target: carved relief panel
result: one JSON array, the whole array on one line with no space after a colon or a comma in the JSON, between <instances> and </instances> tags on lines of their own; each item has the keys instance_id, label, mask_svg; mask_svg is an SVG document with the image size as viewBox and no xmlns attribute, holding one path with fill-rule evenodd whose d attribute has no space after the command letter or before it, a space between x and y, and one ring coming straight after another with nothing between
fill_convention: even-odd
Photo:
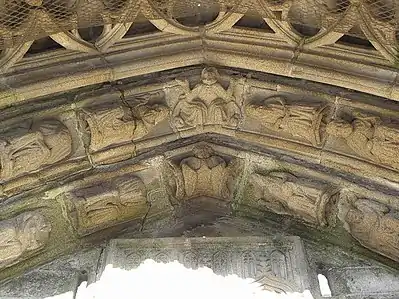
<instances>
[{"instance_id":1,"label":"carved relief panel","mask_svg":"<svg viewBox=\"0 0 399 299\"><path fill-rule=\"evenodd\" d=\"M220 83L220 76L215 67L208 67L202 70L201 77L201 82L196 85L193 89L190 88L188 80L177 80L173 83L165 86L168 101L171 108L171 126L177 130L192 128L205 125L219 125L236 128L243 118L241 109L244 95L244 81L231 79L227 91Z\"/></svg>"},{"instance_id":2,"label":"carved relief panel","mask_svg":"<svg viewBox=\"0 0 399 299\"><path fill-rule=\"evenodd\" d=\"M247 204L279 214L290 215L312 224L319 225L327 225L326 209L329 204L334 202L337 195L337 189L323 182L316 181L309 178L302 177L298 177L290 173L279 171L273 171L266 174L254 173L249 177L249 183L247 187L247 196L246 200Z\"/></svg>"},{"instance_id":3,"label":"carved relief panel","mask_svg":"<svg viewBox=\"0 0 399 299\"><path fill-rule=\"evenodd\" d=\"M86 128L90 135L90 150L94 152L115 145L127 143L145 136L160 122L168 117L169 111L165 105L158 103L152 103L144 102L132 108L128 106L121 105L115 106L104 106L88 108L83 109L82 117L88 128Z\"/></svg>"},{"instance_id":4,"label":"carved relief panel","mask_svg":"<svg viewBox=\"0 0 399 299\"><path fill-rule=\"evenodd\" d=\"M48 241L51 228L50 223L45 219L41 213L35 211L33 212L27 212L19 215L11 219L0 222L0 269L13 265L24 259L37 253L44 248Z\"/></svg>"},{"instance_id":5,"label":"carved relief panel","mask_svg":"<svg viewBox=\"0 0 399 299\"><path fill-rule=\"evenodd\" d=\"M346 120L342 119L336 119L330 122L327 126L327 133L331 136L336 138L347 146L348 151L351 151L362 158L379 164L383 164L389 167L399 169L399 123L393 123L383 122L380 117L358 111L354 111L351 116L348 116Z\"/></svg>"},{"instance_id":6,"label":"carved relief panel","mask_svg":"<svg viewBox=\"0 0 399 299\"><path fill-rule=\"evenodd\" d=\"M246 116L260 123L264 129L287 138L298 138L312 144L314 146L319 146L323 143L325 132L326 120L329 114L329 109L326 104L318 103L288 103L285 97L277 95L269 97L261 102L248 104L245 108Z\"/></svg>"},{"instance_id":7,"label":"carved relief panel","mask_svg":"<svg viewBox=\"0 0 399 299\"><path fill-rule=\"evenodd\" d=\"M399 262L399 211L393 209L385 205L371 199L363 198L352 193L347 192L343 192L340 197L338 215L339 220L343 223L345 229L357 240L364 246L370 249L378 252Z\"/></svg>"},{"instance_id":8,"label":"carved relief panel","mask_svg":"<svg viewBox=\"0 0 399 299\"><path fill-rule=\"evenodd\" d=\"M66 126L58 120L53 119L24 124L27 126L14 129L0 137L0 179L5 180L10 179L18 176L22 174L38 170L45 166L57 163L69 157L72 152L72 137L70 132Z\"/></svg>"},{"instance_id":9,"label":"carved relief panel","mask_svg":"<svg viewBox=\"0 0 399 299\"><path fill-rule=\"evenodd\" d=\"M235 174L238 169L238 161L218 154L208 144L199 144L193 148L192 155L168 163L164 172L165 180L171 196L179 200L201 197L209 197L224 200L230 200L233 194L234 182L236 178Z\"/></svg>"},{"instance_id":10,"label":"carved relief panel","mask_svg":"<svg viewBox=\"0 0 399 299\"><path fill-rule=\"evenodd\" d=\"M130 269L138 267L145 259L152 259L158 262L165 262L177 261L189 268L207 267L213 270L216 274L223 275L235 274L243 278L252 278L259 282L265 290L274 291L280 293L295 292L301 292L309 287L308 269L301 241L296 237L287 237L275 242L270 238L264 237L248 237L228 238L221 237L217 238L170 238L152 239L112 240L103 267L109 264L124 269Z\"/></svg>"},{"instance_id":11,"label":"carved relief panel","mask_svg":"<svg viewBox=\"0 0 399 299\"><path fill-rule=\"evenodd\" d=\"M65 198L69 207L69 215L73 224L80 235L86 235L123 222L144 217L149 207L146 188L142 180L136 176L132 175L126 175L114 178L109 181L102 181L65 194Z\"/></svg>"}]
</instances>

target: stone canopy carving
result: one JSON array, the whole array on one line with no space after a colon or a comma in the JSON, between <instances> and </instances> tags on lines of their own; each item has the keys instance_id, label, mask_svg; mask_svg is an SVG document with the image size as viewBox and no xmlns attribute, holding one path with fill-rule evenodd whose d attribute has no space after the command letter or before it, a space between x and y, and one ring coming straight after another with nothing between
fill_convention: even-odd
<instances>
[{"instance_id":1,"label":"stone canopy carving","mask_svg":"<svg viewBox=\"0 0 399 299\"><path fill-rule=\"evenodd\" d=\"M133 109L122 106L112 107L95 110L84 109L83 117L88 125L91 137L90 140L90 151L96 151L108 147L115 144L119 144L129 142L133 140L141 138L148 134L151 129L161 121L165 119L168 115L168 109L166 106L159 104L142 104Z\"/></svg>"},{"instance_id":2,"label":"stone canopy carving","mask_svg":"<svg viewBox=\"0 0 399 299\"><path fill-rule=\"evenodd\" d=\"M140 178L132 175L126 175L115 178L108 182L101 182L66 194L70 207L70 217L79 234L83 235L87 235L94 232L126 221L135 219L145 215L148 207L146 187Z\"/></svg>"},{"instance_id":3,"label":"stone canopy carving","mask_svg":"<svg viewBox=\"0 0 399 299\"><path fill-rule=\"evenodd\" d=\"M321 145L325 128L324 120L327 114L328 108L326 105L287 104L285 99L280 96L275 96L265 99L262 104L249 104L245 109L247 115L261 122L261 124L270 130L277 132L286 133L292 136L304 139L315 146Z\"/></svg>"},{"instance_id":4,"label":"stone canopy carving","mask_svg":"<svg viewBox=\"0 0 399 299\"><path fill-rule=\"evenodd\" d=\"M187 157L183 159L178 163L170 163L171 167L167 174L169 177L168 183L173 197L179 200L200 197L209 197L227 200L231 198L233 190L234 173L238 166L236 161L230 161L214 152L214 151L209 145L199 145L193 149L193 156Z\"/></svg>"},{"instance_id":5,"label":"stone canopy carving","mask_svg":"<svg viewBox=\"0 0 399 299\"><path fill-rule=\"evenodd\" d=\"M342 120L336 120L329 123L327 127L327 133L333 136L345 139L346 143L355 153L364 158L375 162L385 164L394 168L399 169L399 128L383 124L379 117L373 116L358 112L354 112L354 121L350 122Z\"/></svg>"},{"instance_id":6,"label":"stone canopy carving","mask_svg":"<svg viewBox=\"0 0 399 299\"><path fill-rule=\"evenodd\" d=\"M0 269L10 266L31 255L36 253L44 247L48 241L51 228L51 226L41 214L37 212L26 212L14 218L0 222Z\"/></svg>"},{"instance_id":7,"label":"stone canopy carving","mask_svg":"<svg viewBox=\"0 0 399 299\"><path fill-rule=\"evenodd\" d=\"M216 124L231 127L237 127L242 118L242 113L240 107L242 102L243 90L238 89L238 82L231 81L227 90L218 82L219 78L219 72L213 67L206 67L201 74L201 82L192 89L190 89L188 80L176 80L175 84L165 88L170 88L177 87L181 89L181 92L177 99L170 100L172 109L171 122L172 126L177 129L182 129L211 124Z\"/></svg>"},{"instance_id":8,"label":"stone canopy carving","mask_svg":"<svg viewBox=\"0 0 399 299\"><path fill-rule=\"evenodd\" d=\"M398 211L395 211L380 203L369 199L359 198L354 194L348 193L342 193L339 203L338 217L344 225L344 228L357 240L366 247L372 250L376 251L399 262L399 222Z\"/></svg>"},{"instance_id":9,"label":"stone canopy carving","mask_svg":"<svg viewBox=\"0 0 399 299\"><path fill-rule=\"evenodd\" d=\"M249 179L250 182L254 188L254 198L257 205L278 214L284 214L291 215L313 224L320 225L325 225L327 221L325 213L326 206L332 197L336 194L336 190L324 183L316 182L303 178L299 178L289 173L277 171L264 175L257 173L252 174Z\"/></svg>"},{"instance_id":10,"label":"stone canopy carving","mask_svg":"<svg viewBox=\"0 0 399 299\"><path fill-rule=\"evenodd\" d=\"M35 123L27 130L22 130L13 135L4 138L0 137L0 153L1 179L9 179L15 177L24 173L37 170L44 166L53 164L62 160L69 156L72 151L72 138L70 132L62 123L57 120L46 120L41 122Z\"/></svg>"}]
</instances>

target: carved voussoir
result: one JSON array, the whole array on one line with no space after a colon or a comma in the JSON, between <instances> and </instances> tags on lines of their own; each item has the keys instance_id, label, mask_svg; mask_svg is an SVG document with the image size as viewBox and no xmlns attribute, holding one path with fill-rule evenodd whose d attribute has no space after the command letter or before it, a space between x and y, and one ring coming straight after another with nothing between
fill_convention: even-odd
<instances>
[{"instance_id":1,"label":"carved voussoir","mask_svg":"<svg viewBox=\"0 0 399 299\"><path fill-rule=\"evenodd\" d=\"M305 140L315 146L321 146L324 139L324 137L326 122L329 112L328 106L324 104L288 104L286 99L281 96L273 96L268 98L261 103L254 103L247 105L245 109L246 115L260 122L263 127L273 132L298 138Z\"/></svg>"},{"instance_id":2,"label":"carved voussoir","mask_svg":"<svg viewBox=\"0 0 399 299\"><path fill-rule=\"evenodd\" d=\"M19 215L11 219L0 222L0 269L11 266L23 260L36 254L45 247L48 241L51 228L51 226L41 213L36 211L32 212L27 212Z\"/></svg>"},{"instance_id":3,"label":"carved voussoir","mask_svg":"<svg viewBox=\"0 0 399 299\"><path fill-rule=\"evenodd\" d=\"M227 91L220 83L220 77L218 71L213 67L208 67L202 70L201 77L201 82L191 89L187 80L176 80L174 84L165 87L168 101L171 108L171 117L170 121L173 128L178 131L195 127L207 125L219 125L229 127L236 128L242 120L243 116L241 109L244 92L244 86L243 82L231 80ZM167 91L172 89L176 92Z\"/></svg>"},{"instance_id":4,"label":"carved voussoir","mask_svg":"<svg viewBox=\"0 0 399 299\"><path fill-rule=\"evenodd\" d=\"M331 121L327 126L327 134L345 141L347 147L360 157L378 164L382 164L399 170L399 124L389 123L383 123L380 117L354 111L352 120L346 121L348 120L339 119Z\"/></svg>"},{"instance_id":5,"label":"carved voussoir","mask_svg":"<svg viewBox=\"0 0 399 299\"><path fill-rule=\"evenodd\" d=\"M335 203L335 199L338 190L334 187L326 183L309 179L310 178L298 177L290 173L279 171L273 171L266 174L254 173L249 177L249 184L247 187L247 201L249 205L255 205L256 208L267 210L278 214L289 215L293 216L313 225L326 225L328 221L329 215L327 215L327 211L331 205Z\"/></svg>"},{"instance_id":6,"label":"carved voussoir","mask_svg":"<svg viewBox=\"0 0 399 299\"><path fill-rule=\"evenodd\" d=\"M125 106L112 106L99 108L84 109L82 115L83 120L86 122L88 131L90 135L90 151L94 152L118 145L128 143L141 138L148 134L156 125L167 117L169 112L167 107L159 103L153 104L145 103L132 108Z\"/></svg>"},{"instance_id":7,"label":"carved voussoir","mask_svg":"<svg viewBox=\"0 0 399 299\"><path fill-rule=\"evenodd\" d=\"M59 121L54 119L50 119L34 123L28 127L13 130L8 133L0 137L0 159L1 173L0 178L3 180L8 180L26 173L39 170L45 166L51 165L64 160L72 154L72 137L67 127Z\"/></svg>"},{"instance_id":8,"label":"carved voussoir","mask_svg":"<svg viewBox=\"0 0 399 299\"><path fill-rule=\"evenodd\" d=\"M194 147L191 155L174 161L169 162L168 166L164 174L166 178L167 186L172 197L180 201L201 197L208 197L223 200L231 200L234 189L235 175L239 166L236 158L227 157L220 155L213 150L213 148L206 144L200 144Z\"/></svg>"},{"instance_id":9,"label":"carved voussoir","mask_svg":"<svg viewBox=\"0 0 399 299\"><path fill-rule=\"evenodd\" d=\"M399 262L399 211L393 209L383 204L371 199L367 199L352 193L345 192L341 194L338 206L338 218L343 224L345 229L357 240L364 246Z\"/></svg>"},{"instance_id":10,"label":"carved voussoir","mask_svg":"<svg viewBox=\"0 0 399 299\"><path fill-rule=\"evenodd\" d=\"M147 193L146 188L142 180L136 176L127 174L107 181L101 181L67 193L63 196L69 207L69 215L72 222L77 231L81 235L88 235L97 231L128 221L144 217L148 209Z\"/></svg>"}]
</instances>

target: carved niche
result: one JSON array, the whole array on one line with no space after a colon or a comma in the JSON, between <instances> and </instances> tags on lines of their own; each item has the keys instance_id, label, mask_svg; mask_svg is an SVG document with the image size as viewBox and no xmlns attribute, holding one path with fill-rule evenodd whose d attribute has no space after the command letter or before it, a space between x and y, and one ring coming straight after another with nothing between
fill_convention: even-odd
<instances>
[{"instance_id":1,"label":"carved niche","mask_svg":"<svg viewBox=\"0 0 399 299\"><path fill-rule=\"evenodd\" d=\"M261 122L264 127L272 131L284 133L299 138L303 139L315 146L320 146L322 143L326 125L325 120L328 113L328 106L320 104L319 105L315 104L287 104L285 98L281 96L272 96L263 101L261 104L248 104L245 109L247 115Z\"/></svg>"},{"instance_id":2,"label":"carved niche","mask_svg":"<svg viewBox=\"0 0 399 299\"><path fill-rule=\"evenodd\" d=\"M385 205L370 199L359 198L355 194L346 192L341 194L338 206L338 218L343 224L345 229L357 240L364 246L372 250L380 253L399 262L399 212L389 208Z\"/></svg>"},{"instance_id":3,"label":"carved niche","mask_svg":"<svg viewBox=\"0 0 399 299\"><path fill-rule=\"evenodd\" d=\"M103 181L81 189L72 191L65 195L68 202L70 217L77 231L81 235L87 235L100 230L131 220L144 217L148 209L147 193L146 188L142 180L136 176L130 175L126 175L107 181Z\"/></svg>"},{"instance_id":4,"label":"carved niche","mask_svg":"<svg viewBox=\"0 0 399 299\"><path fill-rule=\"evenodd\" d=\"M265 175L257 173L252 174L249 179L250 184L253 188L253 192L251 196L256 206L260 208L264 208L278 214L290 215L316 225L327 225L327 217L326 212L329 208L328 206L330 202L337 193L336 189L328 184L304 178L297 177L287 172L275 171Z\"/></svg>"},{"instance_id":5,"label":"carved niche","mask_svg":"<svg viewBox=\"0 0 399 299\"><path fill-rule=\"evenodd\" d=\"M0 137L0 161L1 179L9 179L25 173L37 170L45 166L53 164L66 158L72 153L72 136L66 127L60 121L54 120L46 120L32 124L29 128L22 128L11 135Z\"/></svg>"},{"instance_id":6,"label":"carved niche","mask_svg":"<svg viewBox=\"0 0 399 299\"><path fill-rule=\"evenodd\" d=\"M327 133L333 136L344 139L349 147L351 149L358 155L366 159L389 166L394 168L399 169L399 129L397 126L393 125L384 124L380 118L375 116L369 115L359 112L353 112L354 119L350 122L343 120L334 120L327 125Z\"/></svg>"},{"instance_id":7,"label":"carved niche","mask_svg":"<svg viewBox=\"0 0 399 299\"><path fill-rule=\"evenodd\" d=\"M201 82L192 89L190 89L188 80L175 80L174 84L165 87L166 90L170 88L176 88L180 90L179 94L176 98L170 99L171 113L171 121L172 127L178 130L200 126L214 124L231 127L237 127L242 119L241 107L243 100L244 86L241 81L237 81L231 80L227 91L219 82L219 74L215 67L206 67L201 74Z\"/></svg>"},{"instance_id":8,"label":"carved niche","mask_svg":"<svg viewBox=\"0 0 399 299\"><path fill-rule=\"evenodd\" d=\"M37 212L26 212L11 219L0 222L0 269L13 265L26 258L35 254L44 248L49 239L49 235L51 230L51 226L41 214Z\"/></svg>"},{"instance_id":9,"label":"carved niche","mask_svg":"<svg viewBox=\"0 0 399 299\"><path fill-rule=\"evenodd\" d=\"M167 184L172 196L179 200L201 197L210 197L225 200L229 200L232 196L234 185L235 174L238 166L238 162L219 155L208 145L204 144L199 144L193 150L193 155L182 159L177 162L169 162L166 174L167 178Z\"/></svg>"},{"instance_id":10,"label":"carved niche","mask_svg":"<svg viewBox=\"0 0 399 299\"><path fill-rule=\"evenodd\" d=\"M133 109L129 107L123 106L105 107L97 109L84 109L82 114L83 118L87 123L90 134L90 150L94 152L112 145L125 143L133 140L142 138L150 132L158 123L167 118L169 111L168 107L161 104L151 104L145 103L137 106Z\"/></svg>"}]
</instances>

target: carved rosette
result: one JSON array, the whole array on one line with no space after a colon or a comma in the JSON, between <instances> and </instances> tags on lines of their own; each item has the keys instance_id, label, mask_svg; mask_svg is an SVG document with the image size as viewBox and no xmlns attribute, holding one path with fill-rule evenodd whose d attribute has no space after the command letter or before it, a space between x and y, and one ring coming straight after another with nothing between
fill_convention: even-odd
<instances>
[{"instance_id":1,"label":"carved rosette","mask_svg":"<svg viewBox=\"0 0 399 299\"><path fill-rule=\"evenodd\" d=\"M167 118L169 111L167 107L161 104L151 104L145 103L132 108L124 106L92 108L84 109L81 115L83 120L87 125L87 129L90 136L90 144L89 149L93 152L129 142L143 137L149 133L158 123Z\"/></svg>"},{"instance_id":2,"label":"carved rosette","mask_svg":"<svg viewBox=\"0 0 399 299\"><path fill-rule=\"evenodd\" d=\"M246 115L260 122L263 127L273 132L298 138L305 140L315 146L319 146L322 145L324 138L326 116L328 116L328 107L324 104L288 104L285 98L281 96L273 96L268 98L261 103L253 103L246 106L245 109Z\"/></svg>"},{"instance_id":3,"label":"carved rosette","mask_svg":"<svg viewBox=\"0 0 399 299\"><path fill-rule=\"evenodd\" d=\"M207 197L225 200L230 200L233 194L235 175L238 168L238 161L234 159L228 159L219 155L209 146L205 144L200 144L193 149L193 155L182 159L178 161L170 162L165 171L166 183L171 196L179 201L184 200L201 197Z\"/></svg>"},{"instance_id":4,"label":"carved rosette","mask_svg":"<svg viewBox=\"0 0 399 299\"><path fill-rule=\"evenodd\" d=\"M176 80L174 84L169 85L165 87L166 93L169 94L168 99L171 109L171 117L170 121L173 128L177 131L207 125L218 125L236 128L243 119L241 108L243 100L244 88L243 82L231 80L227 91L219 82L219 72L213 67L206 67L201 74L201 82L192 89L190 89L188 80ZM170 92L171 89L176 92Z\"/></svg>"},{"instance_id":5,"label":"carved rosette","mask_svg":"<svg viewBox=\"0 0 399 299\"><path fill-rule=\"evenodd\" d=\"M102 181L65 194L65 199L69 208L69 215L73 224L80 235L87 235L106 228L128 221L138 219L144 217L149 207L146 188L142 180L136 176L132 175L126 175L107 181Z\"/></svg>"},{"instance_id":6,"label":"carved rosette","mask_svg":"<svg viewBox=\"0 0 399 299\"><path fill-rule=\"evenodd\" d=\"M45 120L34 124L28 129L24 129L16 130L7 136L0 137L0 169L1 173L0 178L4 180L10 179L26 173L38 170L44 167L61 161L67 158L72 153L72 136L66 127L59 120Z\"/></svg>"},{"instance_id":7,"label":"carved rosette","mask_svg":"<svg viewBox=\"0 0 399 299\"><path fill-rule=\"evenodd\" d=\"M27 212L19 215L11 219L0 222L0 269L11 266L23 260L36 254L44 248L48 241L51 229L51 225L40 212L35 211L33 212Z\"/></svg>"},{"instance_id":8,"label":"carved rosette","mask_svg":"<svg viewBox=\"0 0 399 299\"><path fill-rule=\"evenodd\" d=\"M326 225L328 221L326 213L330 202L334 202L333 198L337 195L338 190L334 187L322 182L312 180L308 178L301 178L286 172L274 171L267 174L253 173L249 178L249 184L246 189L252 191L247 193L249 197L246 199L249 205L254 205L258 208L268 210L275 213L285 215L290 215L300 219L308 223L316 225Z\"/></svg>"},{"instance_id":9,"label":"carved rosette","mask_svg":"<svg viewBox=\"0 0 399 299\"><path fill-rule=\"evenodd\" d=\"M370 249L399 262L399 211L393 209L374 200L360 197L353 193L343 192L340 197L338 215L339 220L343 223L345 229L358 241L364 246Z\"/></svg>"},{"instance_id":10,"label":"carved rosette","mask_svg":"<svg viewBox=\"0 0 399 299\"><path fill-rule=\"evenodd\" d=\"M342 119L338 119L330 122L327 126L327 133L335 137L345 141L346 145L357 155L367 160L394 168L399 169L399 128L396 123L387 124L383 123L380 117L375 116L359 112L354 112L352 121L347 121Z\"/></svg>"}]
</instances>

